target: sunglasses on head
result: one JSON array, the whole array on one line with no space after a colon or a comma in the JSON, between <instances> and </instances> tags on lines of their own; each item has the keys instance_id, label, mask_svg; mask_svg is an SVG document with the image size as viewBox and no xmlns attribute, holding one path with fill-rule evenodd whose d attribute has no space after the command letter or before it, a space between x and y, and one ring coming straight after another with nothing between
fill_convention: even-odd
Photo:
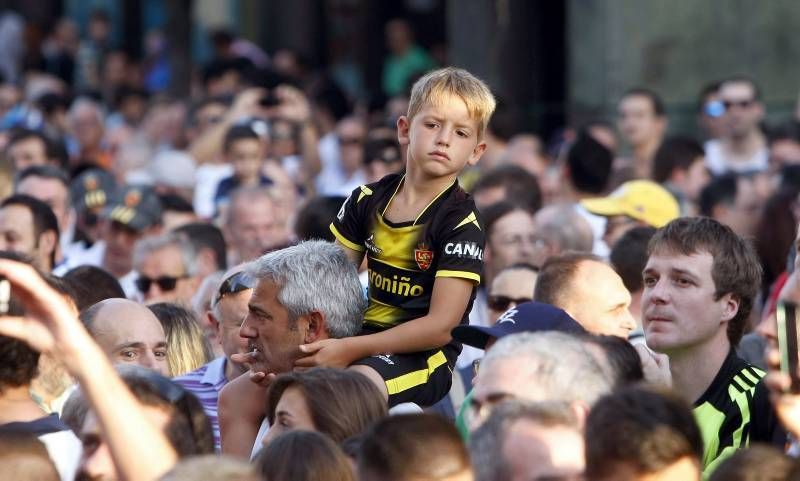
<instances>
[{"instance_id":1,"label":"sunglasses on head","mask_svg":"<svg viewBox=\"0 0 800 481\"><path fill-rule=\"evenodd\" d=\"M518 305L522 303L532 301L532 298L512 298L505 296L489 296L487 300L487 304L492 310L499 311L505 311L512 305L510 304Z\"/></svg>"},{"instance_id":2,"label":"sunglasses on head","mask_svg":"<svg viewBox=\"0 0 800 481\"><path fill-rule=\"evenodd\" d=\"M136 279L135 284L138 290L142 293L147 293L154 282L157 285L161 291L166 292L174 290L176 288L178 280L189 277L185 275L179 277L163 276L153 279L145 276L141 276Z\"/></svg>"},{"instance_id":3,"label":"sunglasses on head","mask_svg":"<svg viewBox=\"0 0 800 481\"><path fill-rule=\"evenodd\" d=\"M237 293L246 290L254 288L255 284L255 279L250 275L244 271L240 271L228 277L221 283L212 305L216 305L224 296Z\"/></svg>"}]
</instances>

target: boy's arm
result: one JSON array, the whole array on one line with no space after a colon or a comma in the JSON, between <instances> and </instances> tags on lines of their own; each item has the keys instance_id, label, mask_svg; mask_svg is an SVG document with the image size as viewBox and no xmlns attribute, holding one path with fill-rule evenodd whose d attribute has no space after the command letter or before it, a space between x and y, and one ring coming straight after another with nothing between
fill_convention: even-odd
<instances>
[{"instance_id":1,"label":"boy's arm","mask_svg":"<svg viewBox=\"0 0 800 481\"><path fill-rule=\"evenodd\" d=\"M301 350L310 355L297 361L296 366L305 367L320 365L332 367L345 367L362 358L385 353L410 353L439 348L451 341L450 331L459 324L466 310L473 288L473 282L462 278L448 277L437 277L434 283L428 315L407 322L378 333L339 339L329 339L301 346Z\"/></svg>"},{"instance_id":2,"label":"boy's arm","mask_svg":"<svg viewBox=\"0 0 800 481\"><path fill-rule=\"evenodd\" d=\"M356 268L360 268L362 262L364 257L365 252L353 249L342 243L340 240L336 239L335 243L342 248L345 252L349 260L355 264Z\"/></svg>"}]
</instances>

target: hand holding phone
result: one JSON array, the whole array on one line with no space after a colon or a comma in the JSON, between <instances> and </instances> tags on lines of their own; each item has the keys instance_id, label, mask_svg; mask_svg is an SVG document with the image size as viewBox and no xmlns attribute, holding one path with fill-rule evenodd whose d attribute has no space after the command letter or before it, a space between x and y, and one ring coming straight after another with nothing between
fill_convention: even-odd
<instances>
[{"instance_id":1,"label":"hand holding phone","mask_svg":"<svg viewBox=\"0 0 800 481\"><path fill-rule=\"evenodd\" d=\"M785 301L779 303L776 311L778 342L781 361L781 372L789 376L791 383L789 390L792 393L800 393L800 376L798 373L798 343L797 320L797 304Z\"/></svg>"}]
</instances>

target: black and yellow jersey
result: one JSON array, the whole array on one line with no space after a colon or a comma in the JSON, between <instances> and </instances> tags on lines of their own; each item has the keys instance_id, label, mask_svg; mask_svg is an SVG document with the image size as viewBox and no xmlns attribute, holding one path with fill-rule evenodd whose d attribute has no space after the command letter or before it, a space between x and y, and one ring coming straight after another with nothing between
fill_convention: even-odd
<instances>
[{"instance_id":1,"label":"black and yellow jersey","mask_svg":"<svg viewBox=\"0 0 800 481\"><path fill-rule=\"evenodd\" d=\"M765 373L738 357L732 350L728 355L718 373L707 390L694 404L693 412L702 434L704 445L703 470L705 479L725 459L731 455L738 449L747 447L751 442L758 442L776 444L783 448L785 437L779 425L769 400L768 392L762 381Z\"/></svg>"},{"instance_id":2,"label":"black and yellow jersey","mask_svg":"<svg viewBox=\"0 0 800 481\"><path fill-rule=\"evenodd\" d=\"M388 175L378 182L356 188L343 205L330 228L339 242L352 249L366 253L369 279L369 305L365 315L365 329L382 330L426 315L429 309L435 277L456 277L471 281L477 286L481 279L485 238L482 223L471 196L461 189L456 181L441 193L412 221L396 224L386 219L384 213L405 179L402 175ZM476 291L474 287L472 295L463 315L462 323L466 323Z\"/></svg>"}]
</instances>

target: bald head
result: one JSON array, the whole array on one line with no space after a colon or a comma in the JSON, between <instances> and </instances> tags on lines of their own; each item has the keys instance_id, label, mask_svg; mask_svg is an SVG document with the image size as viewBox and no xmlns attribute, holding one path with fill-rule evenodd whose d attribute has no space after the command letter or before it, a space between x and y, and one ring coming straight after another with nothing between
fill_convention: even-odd
<instances>
[{"instance_id":1,"label":"bald head","mask_svg":"<svg viewBox=\"0 0 800 481\"><path fill-rule=\"evenodd\" d=\"M534 300L550 304L563 309L568 313L590 333L612 335L625 338L637 326L629 310L631 297L618 274L606 263L591 254L567 253L550 258L542 267L537 278L534 294Z\"/></svg>"},{"instance_id":2,"label":"bald head","mask_svg":"<svg viewBox=\"0 0 800 481\"><path fill-rule=\"evenodd\" d=\"M105 300L93 305L81 312L80 318L86 328L101 348L114 363L134 364L166 374L166 340L164 331L160 323L153 313L144 306L130 300L114 298Z\"/></svg>"}]
</instances>

